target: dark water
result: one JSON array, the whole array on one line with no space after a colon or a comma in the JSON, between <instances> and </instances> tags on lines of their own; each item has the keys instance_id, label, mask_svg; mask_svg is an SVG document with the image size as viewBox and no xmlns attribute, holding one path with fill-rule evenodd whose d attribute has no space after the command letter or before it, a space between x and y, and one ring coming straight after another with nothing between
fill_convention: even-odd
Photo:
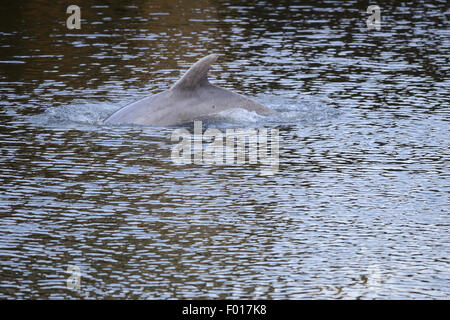
<instances>
[{"instance_id":1,"label":"dark water","mask_svg":"<svg viewBox=\"0 0 450 320\"><path fill-rule=\"evenodd\" d=\"M105 1L76 1L81 8L81 30L68 30L65 25L67 1L2 1L0 16L0 298L250 298L288 299L295 298L450 298L449 140L449 63L450 52L449 11L446 1L421 3L406 1L381 4L381 30L369 30L366 24L368 3L351 1L279 1L134 1L134 5ZM261 176L259 166L245 164L238 166L175 165L171 160L171 128L104 126L101 120L120 107L139 98L168 88L195 60L213 52L222 54L210 74L211 82L250 96L281 113L270 120L242 111L225 119L221 126L277 128L280 139L279 171L271 176ZM81 278L79 290L68 288L69 266L79 267Z\"/></svg>"}]
</instances>

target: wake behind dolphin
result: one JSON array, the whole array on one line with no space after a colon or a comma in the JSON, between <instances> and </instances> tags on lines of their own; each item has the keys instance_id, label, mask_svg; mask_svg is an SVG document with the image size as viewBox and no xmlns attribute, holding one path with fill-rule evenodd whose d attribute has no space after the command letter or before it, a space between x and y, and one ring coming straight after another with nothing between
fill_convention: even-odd
<instances>
[{"instance_id":1,"label":"wake behind dolphin","mask_svg":"<svg viewBox=\"0 0 450 320\"><path fill-rule=\"evenodd\" d=\"M276 112L241 95L220 87L210 84L207 77L210 67L218 58L218 54L211 54L197 61L170 89L154 95L145 98L130 104L115 112L104 121L108 124L138 124L143 125L166 126L178 125L201 119L206 119L214 116L225 110L239 108L255 112L259 114L271 114Z\"/></svg>"}]
</instances>

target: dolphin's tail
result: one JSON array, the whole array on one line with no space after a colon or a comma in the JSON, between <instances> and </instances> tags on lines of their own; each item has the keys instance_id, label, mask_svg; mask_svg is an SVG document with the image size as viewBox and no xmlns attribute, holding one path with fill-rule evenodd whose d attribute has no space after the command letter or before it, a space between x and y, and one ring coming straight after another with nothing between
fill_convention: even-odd
<instances>
[{"instance_id":1,"label":"dolphin's tail","mask_svg":"<svg viewBox=\"0 0 450 320\"><path fill-rule=\"evenodd\" d=\"M209 84L207 76L211 65L217 60L218 56L217 54L211 54L199 60L193 65L190 68L171 88L171 90L191 90L197 87L207 85Z\"/></svg>"}]
</instances>

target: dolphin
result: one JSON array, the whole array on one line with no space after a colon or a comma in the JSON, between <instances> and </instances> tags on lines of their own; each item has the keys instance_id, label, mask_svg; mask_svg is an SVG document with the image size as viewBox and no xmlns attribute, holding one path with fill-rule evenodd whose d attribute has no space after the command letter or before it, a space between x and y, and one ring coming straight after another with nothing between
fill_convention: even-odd
<instances>
[{"instance_id":1,"label":"dolphin","mask_svg":"<svg viewBox=\"0 0 450 320\"><path fill-rule=\"evenodd\" d=\"M240 108L255 112L259 114L270 114L276 112L244 96L220 87L212 85L208 80L208 72L211 66L218 58L218 54L210 54L196 62L170 89L151 96L146 97L140 100L130 104L120 109L105 119L105 123L110 124L131 124L161 126L171 126L183 124L197 120L206 119L212 117L225 110L235 108Z\"/></svg>"}]
</instances>

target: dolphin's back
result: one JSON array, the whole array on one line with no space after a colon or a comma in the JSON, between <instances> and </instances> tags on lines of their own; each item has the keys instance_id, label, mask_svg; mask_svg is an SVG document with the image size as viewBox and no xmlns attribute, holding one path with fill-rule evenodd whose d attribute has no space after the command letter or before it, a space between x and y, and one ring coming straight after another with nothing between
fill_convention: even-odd
<instances>
[{"instance_id":1,"label":"dolphin's back","mask_svg":"<svg viewBox=\"0 0 450 320\"><path fill-rule=\"evenodd\" d=\"M106 123L113 124L138 124L167 126L181 124L216 114L224 110L234 108L241 108L263 114L273 113L272 110L239 94L230 91L210 84L207 77L210 67L217 59L217 54L211 54L201 59L192 66L170 89L152 96L147 97L128 105L114 113L105 120Z\"/></svg>"},{"instance_id":2,"label":"dolphin's back","mask_svg":"<svg viewBox=\"0 0 450 320\"><path fill-rule=\"evenodd\" d=\"M152 106L156 106L153 102L158 99L158 96L160 96L165 92L162 92L155 95L149 96L137 101L130 104L120 109L108 117L105 121L105 123L112 124L127 124L137 123L138 119L145 117L150 113L157 110L152 110Z\"/></svg>"}]
</instances>

